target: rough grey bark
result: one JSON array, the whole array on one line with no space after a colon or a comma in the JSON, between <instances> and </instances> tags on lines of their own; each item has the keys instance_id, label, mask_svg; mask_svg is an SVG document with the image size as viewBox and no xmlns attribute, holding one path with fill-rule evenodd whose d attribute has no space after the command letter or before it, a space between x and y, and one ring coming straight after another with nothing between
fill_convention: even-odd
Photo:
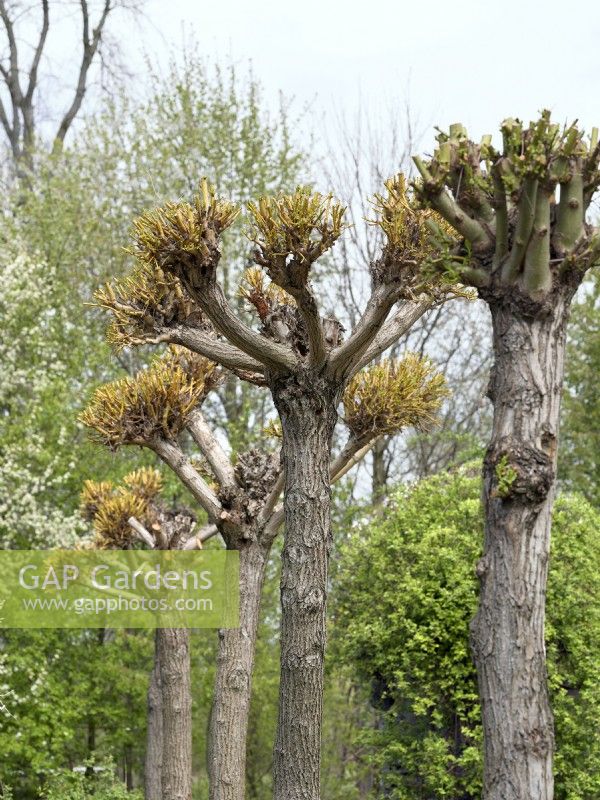
<instances>
[{"instance_id":1,"label":"rough grey bark","mask_svg":"<svg viewBox=\"0 0 600 800\"><path fill-rule=\"evenodd\" d=\"M274 800L320 800L320 762L324 659L326 640L326 610L329 555L332 543L330 514L331 496L329 467L332 435L336 420L337 393L331 384L308 370L288 378L273 390L274 400L282 422L283 442L285 534L282 558L281 593L281 674L278 727L274 755Z\"/></svg>"},{"instance_id":2,"label":"rough grey bark","mask_svg":"<svg viewBox=\"0 0 600 800\"><path fill-rule=\"evenodd\" d=\"M243 800L245 795L247 730L250 706L251 688L261 597L270 546L264 546L255 539L240 549L240 628L220 630L215 685L209 729L208 756L208 766L210 789L210 800Z\"/></svg>"},{"instance_id":3,"label":"rough grey bark","mask_svg":"<svg viewBox=\"0 0 600 800\"><path fill-rule=\"evenodd\" d=\"M513 309L509 300L491 304L495 361L488 393L494 404L493 432L485 460L483 498L486 516L484 555L476 569L481 581L480 606L472 625L472 647L478 673L484 731L484 797L488 800L550 800L553 796L552 760L554 747L553 720L546 681L544 623L552 506L568 305L564 290L550 311L528 319Z\"/></svg>"},{"instance_id":4,"label":"rough grey bark","mask_svg":"<svg viewBox=\"0 0 600 800\"><path fill-rule=\"evenodd\" d=\"M162 781L162 800L192 800L192 737L189 629L157 629L158 648L163 709L162 717L163 737Z\"/></svg>"},{"instance_id":5,"label":"rough grey bark","mask_svg":"<svg viewBox=\"0 0 600 800\"><path fill-rule=\"evenodd\" d=\"M162 694L158 646L158 630L155 634L155 642L154 665L151 675L148 691L147 702L148 715L147 720L147 738L144 775L145 781L145 800L162 800L162 740L163 736L162 727Z\"/></svg>"}]
</instances>

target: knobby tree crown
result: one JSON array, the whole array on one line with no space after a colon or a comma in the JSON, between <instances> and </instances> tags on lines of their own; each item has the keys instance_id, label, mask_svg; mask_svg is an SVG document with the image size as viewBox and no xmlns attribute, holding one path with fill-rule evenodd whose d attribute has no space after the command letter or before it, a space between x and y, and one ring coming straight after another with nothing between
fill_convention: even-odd
<instances>
[{"instance_id":1,"label":"knobby tree crown","mask_svg":"<svg viewBox=\"0 0 600 800\"><path fill-rule=\"evenodd\" d=\"M447 297L466 293L432 268L451 258L450 246L458 243L450 237L449 227L435 210L418 208L401 174L386 183L385 192L372 200L378 217L369 223L380 226L386 239L382 252L371 268L373 292L358 326L346 340L339 320L321 316L311 276L314 263L332 247L345 230L344 208L331 197L300 186L293 194L262 198L248 205L253 266L246 273L241 293L259 315L260 331L245 323L225 296L217 280L221 234L236 219L240 209L220 198L204 179L193 202L172 203L145 213L134 223L132 252L137 262L131 275L97 292L97 303L114 314L108 337L116 347L163 342L181 345L214 361L257 385L271 382L273 377L310 369L341 385L405 333L424 312ZM388 319L396 303L398 310Z\"/></svg>"},{"instance_id":2,"label":"knobby tree crown","mask_svg":"<svg viewBox=\"0 0 600 800\"><path fill-rule=\"evenodd\" d=\"M489 135L477 143L469 139L463 124L456 124L437 136L438 145L430 160L414 159L421 178L414 187L422 205L435 210L462 241L452 251L454 258L446 265L460 282L477 287L484 300L508 295L515 306L528 316L552 305L553 294L564 287L568 291L577 288L587 269L600 262L600 231L589 222L587 215L593 196L600 185L600 145L597 127L588 138L575 123L562 128L551 121L550 111L543 111L539 119L525 126L518 119L507 119L501 125L502 147L496 150ZM437 226L434 219L427 223L434 231Z\"/></svg>"},{"instance_id":3,"label":"knobby tree crown","mask_svg":"<svg viewBox=\"0 0 600 800\"><path fill-rule=\"evenodd\" d=\"M152 549L190 549L199 545L197 538L191 535L196 522L194 515L186 509L169 509L161 499L160 494L164 484L161 474L153 468L143 467L126 475L121 485L117 486L109 481L85 481L81 496L81 512L84 518L92 522L95 535L89 546L96 549L128 549L140 541Z\"/></svg>"},{"instance_id":4,"label":"knobby tree crown","mask_svg":"<svg viewBox=\"0 0 600 800\"><path fill-rule=\"evenodd\" d=\"M226 298L216 278L221 253L220 236L240 212L232 203L218 198L205 179L192 202L173 203L145 213L134 222L131 251L137 262L131 274L98 291L95 301L113 314L108 339L118 348L141 344L169 342L171 349L134 378L128 378L98 389L81 420L94 431L95 440L113 448L129 443L151 448L178 476L208 514L209 524L204 536L219 531L229 546L237 546L252 535L248 528L255 524L271 538L283 520L279 499L283 486L279 453L256 449L232 459L207 421L201 407L209 391L217 385L224 369L262 387L305 371L326 380L342 391L349 440L331 465L331 480L336 480L367 453L378 438L411 426L424 429L435 421L435 414L447 392L444 381L428 360L409 354L403 360L383 363L365 372L360 371L400 338L429 308L447 297L466 293L431 271L423 278L423 262L435 264L446 256L450 236L437 212L416 207L402 175L387 182L384 194L376 196L373 202L386 242L379 259L372 266L373 294L356 329L345 340L339 320L321 315L310 277L313 265L344 232L344 208L332 198L300 186L293 194L261 199L248 205L254 265L245 271L239 291L257 317L258 329L246 323ZM202 465L189 458L178 439L187 430L202 454ZM428 224L437 219L435 234Z\"/></svg>"}]
</instances>

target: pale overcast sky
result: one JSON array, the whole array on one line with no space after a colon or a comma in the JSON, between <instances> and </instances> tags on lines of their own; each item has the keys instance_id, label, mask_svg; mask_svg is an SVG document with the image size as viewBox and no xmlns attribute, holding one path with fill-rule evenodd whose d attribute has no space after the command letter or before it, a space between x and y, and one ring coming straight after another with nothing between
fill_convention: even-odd
<instances>
[{"instance_id":1,"label":"pale overcast sky","mask_svg":"<svg viewBox=\"0 0 600 800\"><path fill-rule=\"evenodd\" d=\"M299 2L264 0L150 0L146 7L149 20L143 38L159 56L182 40L183 33L194 34L206 56L230 56L237 61L251 60L257 77L262 81L268 94L281 89L302 102L315 100L325 110L333 105L349 109L356 107L360 94L374 104L388 103L409 93L411 106L422 124L445 124L462 120L475 136L497 128L498 121L509 115L530 118L542 107L551 107L559 120L578 117L587 127L600 123L600 0L506 0L499 2L468 0L407 2L386 0L305 0Z\"/></svg>"}]
</instances>

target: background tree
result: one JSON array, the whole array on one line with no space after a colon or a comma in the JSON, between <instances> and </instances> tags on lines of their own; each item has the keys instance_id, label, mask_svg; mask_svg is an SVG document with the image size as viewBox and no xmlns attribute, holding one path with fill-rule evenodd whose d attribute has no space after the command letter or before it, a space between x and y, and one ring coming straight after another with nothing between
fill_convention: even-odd
<instances>
[{"instance_id":1,"label":"background tree","mask_svg":"<svg viewBox=\"0 0 600 800\"><path fill-rule=\"evenodd\" d=\"M80 368L77 335L69 320L65 286L61 282L55 269L14 244L3 255L2 272L3 293L0 301L3 335L0 345L0 360L4 368L0 385L0 453L3 461L0 470L0 543L3 548L70 546L84 529L72 502L76 467L67 444L71 427L63 414L73 390L73 374ZM43 283L46 291L40 292Z\"/></svg>"},{"instance_id":2,"label":"background tree","mask_svg":"<svg viewBox=\"0 0 600 800\"><path fill-rule=\"evenodd\" d=\"M373 498L384 498L386 486L432 474L482 451L489 432L490 417L484 398L491 356L488 333L489 321L485 305L473 297L440 306L433 312L415 323L401 347L433 359L443 372L451 390L440 413L440 423L432 431L412 432L403 437L393 436L379 440L368 461L368 477ZM345 325L354 326L370 291L369 268L384 244L384 233L378 225L362 225L363 220L372 218L373 211L367 197L383 184L387 176L399 170L411 175L411 154L419 147L423 132L406 99L398 99L384 108L362 104L354 118L342 114L336 115L332 131L326 136L327 152L320 164L324 181L347 208L346 216L351 226L329 255L325 266L326 280L320 283L330 305ZM365 489L365 480L358 482L359 496ZM390 355L398 355L393 348Z\"/></svg>"},{"instance_id":3,"label":"background tree","mask_svg":"<svg viewBox=\"0 0 600 800\"><path fill-rule=\"evenodd\" d=\"M146 100L136 104L123 93L107 102L103 112L81 124L72 144L57 158L38 152L31 187L3 195L5 249L2 262L5 289L1 303L2 316L10 333L2 343L1 359L12 367L5 373L0 391L20 396L11 415L2 417L2 443L6 480L10 480L11 505L0 503L0 525L23 545L45 539L43 532L54 519L63 532L81 528L77 516L78 494L83 480L100 475L118 480L140 462L137 458L112 459L103 449L89 446L75 420L84 400L85 387L110 380L122 367L101 341L102 324L96 312L73 298L89 301L93 290L106 275L123 275L131 259L123 250L132 211L186 191L190 174L216 174L230 182L239 177L238 198L242 203L250 194L286 188L295 181L300 160L288 132L288 112L283 107L277 119L268 113L256 80L233 71L213 70L196 59L188 59L183 68L173 68L168 77L153 76L155 83ZM254 404L251 390L235 382L221 386L220 394L213 396L214 413L237 437L236 447L248 447L256 414L265 418L267 410ZM233 271L243 269L240 229L229 231ZM122 353L119 357L128 369L137 369L146 356L139 351L134 363ZM32 528L32 495L43 508ZM46 271L51 280L44 292L37 291ZM35 314L40 320L39 336L30 329ZM172 141L186 141L186 148L171 150ZM23 376L18 389L12 385L11 374ZM48 366L36 372L36 360ZM25 408L25 396L37 405Z\"/></svg>"},{"instance_id":4,"label":"background tree","mask_svg":"<svg viewBox=\"0 0 600 800\"><path fill-rule=\"evenodd\" d=\"M34 12L29 4L16 0L1 0L0 5L0 30L2 34L2 53L0 57L0 83L4 96L0 98L0 122L15 165L32 168L39 123L40 90L46 76L43 71L45 52L54 27L55 17L64 3L41 0ZM102 0L98 3L80 0L79 9L81 20L81 53L74 88L51 137L53 150L61 149L68 132L80 111L90 80L90 71L95 61L104 59L103 45L107 42L106 31L109 19L118 8L133 10L141 8L142 0ZM36 39L26 42L33 17L37 17ZM29 58L29 48L33 52Z\"/></svg>"},{"instance_id":5,"label":"background tree","mask_svg":"<svg viewBox=\"0 0 600 800\"><path fill-rule=\"evenodd\" d=\"M557 454L559 413L563 376L567 318L572 297L588 269L600 260L600 233L586 221L586 212L600 183L598 129L593 129L589 142L574 124L561 131L546 111L526 129L518 120L507 119L502 126L503 149L495 150L488 135L478 145L467 138L465 128L458 124L437 136L438 146L430 162L414 159L422 179L416 188L425 205L433 207L463 239L456 253L454 271L459 280L474 285L491 310L495 361L487 394L494 404L492 434L484 465L485 550L477 569L482 585L479 610L473 624L472 639L482 701L485 754L484 795L485 800L550 799L553 795L553 725L546 680L544 637L544 606Z\"/></svg>"},{"instance_id":6,"label":"background tree","mask_svg":"<svg viewBox=\"0 0 600 800\"><path fill-rule=\"evenodd\" d=\"M383 795L399 800L441 796L474 800L482 795L482 733L476 672L469 653L469 623L477 607L478 583L473 568L482 551L479 463L473 465L430 478L411 487L401 487L388 503L385 513L356 528L342 549L333 616L334 656L342 661L357 684L371 687L384 724L379 732L366 729L352 732L367 749L369 759L376 767ZM562 495L554 507L546 634L550 691L556 722L556 798L597 797L600 791L600 747L588 734L599 725L600 707L596 662L600 651L600 583L597 575L599 514L579 495Z\"/></svg>"},{"instance_id":7,"label":"background tree","mask_svg":"<svg viewBox=\"0 0 600 800\"><path fill-rule=\"evenodd\" d=\"M0 690L11 715L0 717L0 744L3 754L0 770L0 781L11 787L15 800L36 800L52 776L91 764L102 766L111 755L114 767L125 782L128 758L136 773L143 755L145 723L144 699L151 649L150 638L117 630L100 638L98 630L60 630L52 631L22 630L3 630L0 641ZM95 748L90 748L90 722L96 730Z\"/></svg>"}]
</instances>

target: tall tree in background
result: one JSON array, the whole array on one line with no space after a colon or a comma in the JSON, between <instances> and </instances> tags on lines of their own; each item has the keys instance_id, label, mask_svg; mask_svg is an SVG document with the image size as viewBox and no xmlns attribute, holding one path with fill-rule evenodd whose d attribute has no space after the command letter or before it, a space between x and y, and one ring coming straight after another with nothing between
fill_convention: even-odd
<instances>
[{"instance_id":1,"label":"tall tree in background","mask_svg":"<svg viewBox=\"0 0 600 800\"><path fill-rule=\"evenodd\" d=\"M123 445L139 445L154 451L175 473L208 515L209 525L196 536L203 541L219 532L227 547L240 553L240 629L220 631L216 677L209 734L209 764L211 800L243 800L245 793L246 738L261 596L271 547L284 518L279 500L283 487L280 453L256 448L229 456L201 407L209 390L218 384L214 364L182 348L171 350L136 377L118 381L98 389L81 420L92 428L95 440L114 449ZM410 354L399 362L389 362L359 373L348 385L343 398L348 441L329 466L330 483L336 482L371 449L378 439L408 426L429 427L446 392L443 378L424 360ZM175 318L174 298L179 297L178 317L187 323L189 345L194 341L194 303L185 296L178 279L146 266L138 273L137 282L128 278L98 293L98 301L116 315L110 337L119 345L153 341L156 332L149 323L153 319L158 327L166 317ZM267 285L260 270L254 268L245 275L243 294L262 319L290 313L291 298L273 284ZM205 460L210 478L184 453L178 440L187 430ZM204 346L234 366L226 345L204 324ZM144 318L140 318L141 275L145 275ZM245 372L246 378L263 384L261 374Z\"/></svg>"},{"instance_id":2,"label":"tall tree in background","mask_svg":"<svg viewBox=\"0 0 600 800\"><path fill-rule=\"evenodd\" d=\"M544 615L552 507L556 474L559 413L563 378L566 329L570 303L587 270L600 261L600 232L586 221L586 212L600 182L598 129L594 129L588 142L575 124L561 131L544 111L539 120L525 127L518 120L508 119L502 125L503 148L495 150L488 135L478 144L471 141L460 123L438 136L438 146L430 162L414 159L422 179L416 188L425 205L433 207L462 238L462 246L457 249L454 269L457 279L477 287L480 297L488 303L492 318L495 361L488 392L494 406L493 430L484 465L485 551L477 569L481 580L481 600L471 631L482 705L485 751L484 796L485 800L550 800L553 796L553 723L547 688L544 637Z\"/></svg>"},{"instance_id":3,"label":"tall tree in background","mask_svg":"<svg viewBox=\"0 0 600 800\"><path fill-rule=\"evenodd\" d=\"M0 75L4 98L0 97L0 123L16 166L32 167L39 122L39 98L44 75L40 72L54 22L52 14L66 4L59 1L39 0L37 12L32 12L30 5L19 0L0 0L0 30L3 34L2 51L0 57ZM102 0L98 3L79 0L79 9L81 20L81 50L74 87L51 137L53 150L61 149L67 134L81 109L90 79L90 71L95 60L102 59L102 46L109 18L118 7L134 10L141 7L143 0ZM37 39L26 44L26 34L21 30L32 24L33 13L37 13ZM29 48L34 52L28 58Z\"/></svg>"}]
</instances>

